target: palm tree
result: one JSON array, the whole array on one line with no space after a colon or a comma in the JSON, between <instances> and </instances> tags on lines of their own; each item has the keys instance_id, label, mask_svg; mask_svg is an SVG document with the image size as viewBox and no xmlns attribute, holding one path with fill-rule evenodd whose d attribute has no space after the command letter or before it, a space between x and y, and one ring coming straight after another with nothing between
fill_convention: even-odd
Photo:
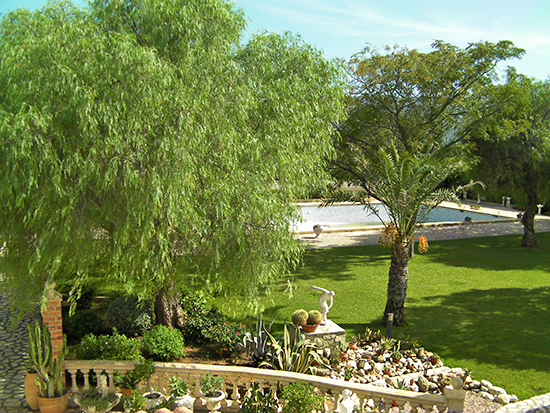
<instances>
[{"instance_id":1,"label":"palm tree","mask_svg":"<svg viewBox=\"0 0 550 413\"><path fill-rule=\"evenodd\" d=\"M379 216L379 203L373 204L373 200L379 201L386 209L390 222L383 222L385 227L380 241L390 249L391 259L387 291L387 300L383 319L387 322L388 314L393 313L394 324L399 325L405 322L404 308L407 291L408 267L414 241L420 223L425 222L431 211L443 201L458 201L456 193L466 187L461 187L456 190L439 188L442 182L462 167L455 159L441 159L428 155L415 155L406 151L398 151L393 144L386 148L381 148L369 157L348 157L347 162L335 161L341 173L339 177L347 176L355 185L359 185L365 192L359 193L338 190L331 193L325 204L343 201L350 201L365 205L367 210ZM422 236L419 245L419 253L427 248L427 240ZM468 186L476 184L472 182Z\"/></svg>"}]
</instances>

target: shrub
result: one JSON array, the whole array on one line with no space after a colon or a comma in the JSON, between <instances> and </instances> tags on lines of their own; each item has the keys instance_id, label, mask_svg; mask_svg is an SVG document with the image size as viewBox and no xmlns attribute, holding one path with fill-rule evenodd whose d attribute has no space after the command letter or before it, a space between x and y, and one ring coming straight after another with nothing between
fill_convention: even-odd
<instances>
[{"instance_id":1,"label":"shrub","mask_svg":"<svg viewBox=\"0 0 550 413\"><path fill-rule=\"evenodd\" d=\"M283 406L282 413L310 413L313 411L324 411L324 397L316 392L314 386L309 383L301 381L297 381L285 386L284 386L280 394L280 399L286 402Z\"/></svg>"},{"instance_id":2,"label":"shrub","mask_svg":"<svg viewBox=\"0 0 550 413\"><path fill-rule=\"evenodd\" d=\"M78 359L87 360L142 360L143 357L140 351L141 343L136 339L132 338L128 338L124 335L118 334L115 328L113 336L103 335L97 336L93 334L89 334L85 336L80 344L74 347L74 353Z\"/></svg>"},{"instance_id":3,"label":"shrub","mask_svg":"<svg viewBox=\"0 0 550 413\"><path fill-rule=\"evenodd\" d=\"M109 303L106 314L109 325L117 329L120 333L131 337L140 336L150 329L154 323L155 317L152 300L146 300L139 302L138 298L134 296L123 296L115 299Z\"/></svg>"},{"instance_id":4,"label":"shrub","mask_svg":"<svg viewBox=\"0 0 550 413\"><path fill-rule=\"evenodd\" d=\"M203 334L211 327L228 321L224 315L215 305L208 309L204 301L188 289L182 289L182 297L180 301L181 306L184 312L181 330L184 335L186 341L190 341L198 343L204 343L211 340Z\"/></svg>"},{"instance_id":5,"label":"shrub","mask_svg":"<svg viewBox=\"0 0 550 413\"><path fill-rule=\"evenodd\" d=\"M184 337L180 331L163 325L156 325L143 336L143 344L148 354L156 361L171 361L186 356Z\"/></svg>"},{"instance_id":6,"label":"shrub","mask_svg":"<svg viewBox=\"0 0 550 413\"><path fill-rule=\"evenodd\" d=\"M67 339L70 344L79 343L86 334L96 334L100 333L103 327L103 322L99 316L93 311L82 311L76 313L74 316L64 319L64 326L66 326L65 330L67 335Z\"/></svg>"},{"instance_id":7,"label":"shrub","mask_svg":"<svg viewBox=\"0 0 550 413\"><path fill-rule=\"evenodd\" d=\"M224 322L210 326L203 331L203 336L207 338L214 346L214 351L220 355L220 357L225 356L229 356L235 354L237 350L237 345L242 341L246 331L244 325L235 323L231 323L224 321Z\"/></svg>"}]
</instances>

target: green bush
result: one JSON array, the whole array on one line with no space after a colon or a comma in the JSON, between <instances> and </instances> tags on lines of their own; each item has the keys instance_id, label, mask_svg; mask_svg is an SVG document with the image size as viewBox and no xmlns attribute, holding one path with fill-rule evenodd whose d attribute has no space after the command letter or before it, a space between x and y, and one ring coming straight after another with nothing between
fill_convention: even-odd
<instances>
[{"instance_id":1,"label":"green bush","mask_svg":"<svg viewBox=\"0 0 550 413\"><path fill-rule=\"evenodd\" d=\"M320 411L324 410L324 397L316 392L314 386L309 383L301 381L297 381L285 386L284 386L280 394L280 399L287 403L283 403L282 413L310 413L313 411Z\"/></svg>"},{"instance_id":2,"label":"green bush","mask_svg":"<svg viewBox=\"0 0 550 413\"><path fill-rule=\"evenodd\" d=\"M86 311L77 312L74 316L64 319L64 324L68 342L71 344L79 343L86 334L96 334L100 333L103 327L103 322L99 316L93 311L85 310Z\"/></svg>"},{"instance_id":3,"label":"green bush","mask_svg":"<svg viewBox=\"0 0 550 413\"><path fill-rule=\"evenodd\" d=\"M207 338L209 342L213 344L214 351L222 357L225 356L230 356L235 354L237 350L237 344L241 343L246 332L244 325L235 323L231 323L224 321L225 322L210 326L203 331L203 336Z\"/></svg>"},{"instance_id":4,"label":"green bush","mask_svg":"<svg viewBox=\"0 0 550 413\"><path fill-rule=\"evenodd\" d=\"M186 356L184 337L180 331L163 325L156 325L143 336L143 344L147 353L156 361L171 361Z\"/></svg>"},{"instance_id":5,"label":"green bush","mask_svg":"<svg viewBox=\"0 0 550 413\"><path fill-rule=\"evenodd\" d=\"M115 328L122 334L132 337L141 336L151 329L154 323L155 319L153 304L151 300L145 300L140 302L136 296L123 296L117 298L110 302L106 313L107 317L107 321L111 327Z\"/></svg>"},{"instance_id":6,"label":"green bush","mask_svg":"<svg viewBox=\"0 0 550 413\"><path fill-rule=\"evenodd\" d=\"M188 342L202 343L209 342L210 338L205 335L209 328L228 321L226 317L216 306L212 306L209 310L206 306L205 302L189 289L182 289L180 304L184 312L181 330L184 335L185 340Z\"/></svg>"},{"instance_id":7,"label":"green bush","mask_svg":"<svg viewBox=\"0 0 550 413\"><path fill-rule=\"evenodd\" d=\"M141 346L141 342L134 338L128 338L124 335L118 334L115 328L113 336L103 335L97 336L93 334L89 334L85 336L80 344L74 347L74 352L77 358L83 360L144 360L140 350Z\"/></svg>"}]
</instances>

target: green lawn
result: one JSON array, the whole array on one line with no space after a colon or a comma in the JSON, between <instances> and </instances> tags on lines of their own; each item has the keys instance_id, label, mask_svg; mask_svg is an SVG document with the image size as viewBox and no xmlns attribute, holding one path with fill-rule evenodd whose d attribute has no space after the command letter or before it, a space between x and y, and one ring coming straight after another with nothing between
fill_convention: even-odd
<instances>
[{"instance_id":1,"label":"green lawn","mask_svg":"<svg viewBox=\"0 0 550 413\"><path fill-rule=\"evenodd\" d=\"M486 379L523 399L539 394L550 392L550 233L538 234L541 248L535 251L520 247L520 236L493 237L431 242L429 253L417 256L410 262L409 287L406 305L407 324L394 329L394 336L408 335L419 340L427 349L439 353L447 365L472 369L474 378ZM278 311L278 320L289 320L292 312L297 308L316 309L318 294L311 291L311 284L336 291L335 303L329 314L331 319L346 329L348 336L362 334L367 326L372 329L386 331L380 321L384 306L389 260L388 252L380 246L365 246L311 251L306 254L304 265L294 276L295 289L290 300L284 292L286 285L281 283L274 297L274 304L265 309L268 320Z\"/></svg>"}]
</instances>

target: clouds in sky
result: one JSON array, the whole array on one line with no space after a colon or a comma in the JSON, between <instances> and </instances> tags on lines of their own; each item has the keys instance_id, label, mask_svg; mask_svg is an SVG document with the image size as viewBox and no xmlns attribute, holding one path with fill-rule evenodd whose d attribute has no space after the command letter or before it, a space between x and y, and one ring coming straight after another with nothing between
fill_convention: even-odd
<instances>
[{"instance_id":1,"label":"clouds in sky","mask_svg":"<svg viewBox=\"0 0 550 413\"><path fill-rule=\"evenodd\" d=\"M363 48L366 43L381 48L387 45L392 46L396 44L429 52L431 44L436 38L464 48L470 42L509 40L528 51L521 61L511 61L507 64L516 66L520 72L544 80L550 73L550 3L544 0L525 0L521 3L509 0L470 0L445 2L428 0L389 0L384 2L359 0L240 0L240 4L249 18L249 31L254 32L259 28L277 32L287 30L301 34L304 40L323 50L328 57L348 58Z\"/></svg>"}]
</instances>

